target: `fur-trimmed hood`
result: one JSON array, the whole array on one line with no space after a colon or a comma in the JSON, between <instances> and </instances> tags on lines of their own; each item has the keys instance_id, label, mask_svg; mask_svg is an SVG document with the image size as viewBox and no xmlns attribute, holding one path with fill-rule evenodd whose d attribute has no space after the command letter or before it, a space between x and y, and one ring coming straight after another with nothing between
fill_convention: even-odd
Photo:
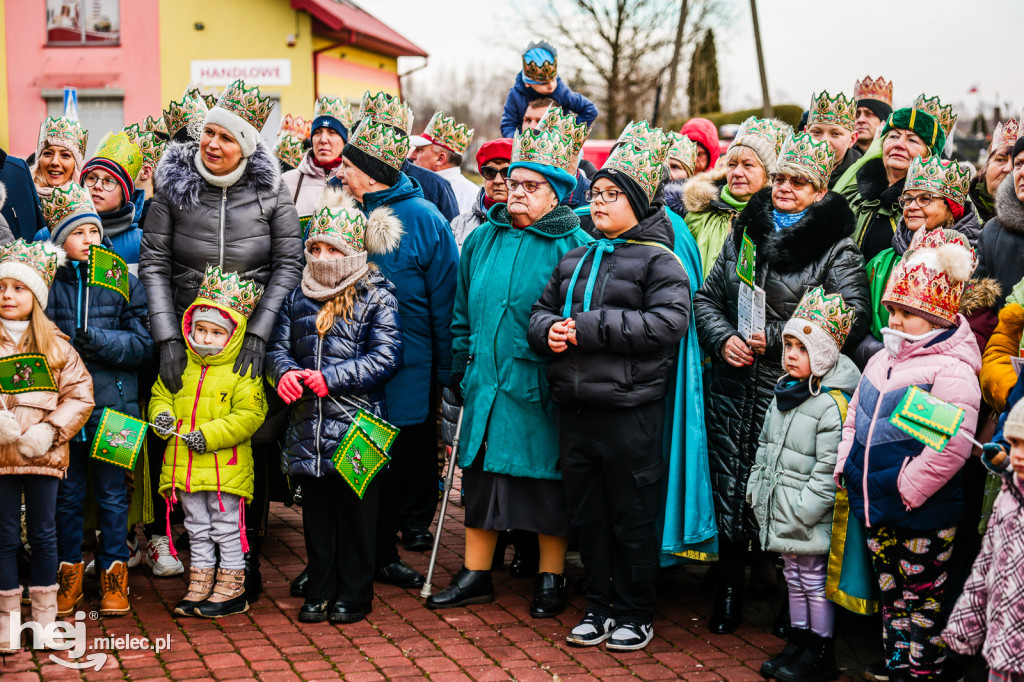
<instances>
[{"instance_id":1,"label":"fur-trimmed hood","mask_svg":"<svg viewBox=\"0 0 1024 682\"><path fill-rule=\"evenodd\" d=\"M154 181L156 193L163 195L168 203L189 211L198 207L201 192L212 186L201 176L195 166L195 156L200 146L195 142L169 144L158 165ZM241 177L233 188L243 185L260 196L269 196L277 194L281 181L280 165L264 143L260 141L255 151L247 160L247 165Z\"/></svg>"},{"instance_id":2,"label":"fur-trimmed hood","mask_svg":"<svg viewBox=\"0 0 1024 682\"><path fill-rule=\"evenodd\" d=\"M1000 283L996 280L988 277L969 280L961 297L959 311L964 317L969 317L980 310L994 307L1002 294Z\"/></svg>"},{"instance_id":3,"label":"fur-trimmed hood","mask_svg":"<svg viewBox=\"0 0 1024 682\"><path fill-rule=\"evenodd\" d=\"M821 201L813 203L797 223L778 232L774 228L772 211L771 189L766 187L753 196L740 214L730 235L738 253L745 232L757 247L758 262L770 262L776 272L791 272L799 270L816 260L838 241L852 235L855 229L855 216L842 196L830 191Z\"/></svg>"},{"instance_id":4,"label":"fur-trimmed hood","mask_svg":"<svg viewBox=\"0 0 1024 682\"><path fill-rule=\"evenodd\" d=\"M1003 228L1013 232L1024 234L1024 205L1016 195L1013 179L1013 173L1007 175L996 191L996 217Z\"/></svg>"},{"instance_id":5,"label":"fur-trimmed hood","mask_svg":"<svg viewBox=\"0 0 1024 682\"><path fill-rule=\"evenodd\" d=\"M392 252L398 248L404 231L400 220L389 206L380 206L369 213L364 235L364 249L369 254L383 254ZM344 189L328 185L324 190L314 215L325 207L334 210L343 209L355 213L362 213L355 198ZM306 241L307 249L313 238Z\"/></svg>"},{"instance_id":6,"label":"fur-trimmed hood","mask_svg":"<svg viewBox=\"0 0 1024 682\"><path fill-rule=\"evenodd\" d=\"M683 180L667 180L660 185L665 205L679 215L683 216L687 213L684 203L683 195L685 190L685 185L689 182L688 178Z\"/></svg>"},{"instance_id":7,"label":"fur-trimmed hood","mask_svg":"<svg viewBox=\"0 0 1024 682\"><path fill-rule=\"evenodd\" d=\"M714 208L722 210L731 210L729 206L720 201L721 188L725 185L726 169L713 169L696 175L689 179L682 188L682 203L687 213L694 212L702 212Z\"/></svg>"}]
</instances>

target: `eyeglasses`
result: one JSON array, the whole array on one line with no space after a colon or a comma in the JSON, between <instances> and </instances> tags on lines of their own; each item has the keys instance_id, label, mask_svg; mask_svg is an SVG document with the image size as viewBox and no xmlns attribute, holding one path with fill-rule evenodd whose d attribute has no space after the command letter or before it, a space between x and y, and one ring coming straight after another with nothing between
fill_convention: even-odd
<instances>
[{"instance_id":1,"label":"eyeglasses","mask_svg":"<svg viewBox=\"0 0 1024 682\"><path fill-rule=\"evenodd\" d=\"M906 194L900 196L898 202L901 209L905 209L915 203L921 208L925 208L934 201L941 201L942 197L927 193L924 193L914 196Z\"/></svg>"},{"instance_id":2,"label":"eyeglasses","mask_svg":"<svg viewBox=\"0 0 1024 682\"><path fill-rule=\"evenodd\" d=\"M522 187L525 192L531 194L537 191L541 185L551 184L545 181L537 181L529 180L521 182L511 178L507 178L504 182L509 192L514 192L521 187Z\"/></svg>"},{"instance_id":3,"label":"eyeglasses","mask_svg":"<svg viewBox=\"0 0 1024 682\"><path fill-rule=\"evenodd\" d=\"M508 166L500 168L489 166L484 166L480 169L480 173L485 180L492 181L497 177L501 175L503 180L507 173Z\"/></svg>"},{"instance_id":4,"label":"eyeglasses","mask_svg":"<svg viewBox=\"0 0 1024 682\"><path fill-rule=\"evenodd\" d=\"M623 192L619 190L610 189L601 191L587 190L584 195L587 202L592 203L596 200L600 199L603 203L614 203Z\"/></svg>"},{"instance_id":5,"label":"eyeglasses","mask_svg":"<svg viewBox=\"0 0 1024 682\"><path fill-rule=\"evenodd\" d=\"M775 175L772 180L775 187L780 188L784 187L787 183L795 190L802 190L811 184L809 180L796 176Z\"/></svg>"},{"instance_id":6,"label":"eyeglasses","mask_svg":"<svg viewBox=\"0 0 1024 682\"><path fill-rule=\"evenodd\" d=\"M93 187L100 183L101 188L107 191L111 191L119 186L118 182L112 178L102 178L102 179L95 175L89 173L84 180L83 184L87 187Z\"/></svg>"}]
</instances>

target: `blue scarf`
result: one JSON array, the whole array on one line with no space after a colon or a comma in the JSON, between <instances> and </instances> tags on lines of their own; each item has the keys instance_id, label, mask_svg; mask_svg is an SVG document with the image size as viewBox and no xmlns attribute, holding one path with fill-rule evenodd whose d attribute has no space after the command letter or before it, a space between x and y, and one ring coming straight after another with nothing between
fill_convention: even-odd
<instances>
[{"instance_id":1,"label":"blue scarf","mask_svg":"<svg viewBox=\"0 0 1024 682\"><path fill-rule=\"evenodd\" d=\"M623 244L629 241L622 239L601 239L590 242L586 251L580 259L576 266L569 282L563 312L563 318L570 317L574 289L582 267L589 256L593 254L593 264L586 283L584 294L582 312L589 312L593 291L601 261L604 254L613 252L616 244Z\"/></svg>"},{"instance_id":2,"label":"blue scarf","mask_svg":"<svg viewBox=\"0 0 1024 682\"><path fill-rule=\"evenodd\" d=\"M774 208L772 214L773 220L773 224L775 231L780 231L797 223L805 214L806 210L796 213L784 213Z\"/></svg>"}]
</instances>

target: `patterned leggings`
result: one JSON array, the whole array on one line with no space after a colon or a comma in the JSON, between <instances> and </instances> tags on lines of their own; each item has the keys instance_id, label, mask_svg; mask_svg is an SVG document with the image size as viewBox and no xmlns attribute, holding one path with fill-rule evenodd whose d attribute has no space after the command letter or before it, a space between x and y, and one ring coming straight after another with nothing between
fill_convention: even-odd
<instances>
[{"instance_id":1,"label":"patterned leggings","mask_svg":"<svg viewBox=\"0 0 1024 682\"><path fill-rule=\"evenodd\" d=\"M872 556L873 569L881 589L884 646L888 669L907 669L916 678L934 677L941 674L946 655L941 633L948 615L943 610L944 585L947 579L945 565L951 555L956 526L945 529L922 531L885 527L870 528L867 544Z\"/></svg>"}]
</instances>

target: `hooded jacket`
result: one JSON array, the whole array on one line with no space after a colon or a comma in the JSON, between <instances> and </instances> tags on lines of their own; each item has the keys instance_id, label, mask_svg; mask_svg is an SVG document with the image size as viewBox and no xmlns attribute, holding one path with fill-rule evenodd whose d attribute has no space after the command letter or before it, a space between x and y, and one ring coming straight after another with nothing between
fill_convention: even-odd
<instances>
[{"instance_id":1,"label":"hooded jacket","mask_svg":"<svg viewBox=\"0 0 1024 682\"><path fill-rule=\"evenodd\" d=\"M856 226L853 238L868 262L890 245L902 212L897 201L903 192L905 177L892 185L889 184L879 148L876 154L862 158L852 166L835 185L835 191L846 199L855 216Z\"/></svg>"},{"instance_id":2,"label":"hooded jacket","mask_svg":"<svg viewBox=\"0 0 1024 682\"><path fill-rule=\"evenodd\" d=\"M1024 278L1024 204L1017 198L1012 173L1005 178L996 191L996 216L985 224L977 245L978 264L974 278L991 277L998 281L1002 289L1002 294L997 303L997 309L1001 309L1014 286Z\"/></svg>"},{"instance_id":3,"label":"hooded jacket","mask_svg":"<svg viewBox=\"0 0 1024 682\"><path fill-rule=\"evenodd\" d=\"M30 240L35 233L46 226L41 210L40 202L30 169L23 159L7 155L6 150L0 149L0 182L10 196L5 196L3 201L0 201L0 214L14 238ZM0 241L2 241L2 231L0 231Z\"/></svg>"},{"instance_id":4,"label":"hooded jacket","mask_svg":"<svg viewBox=\"0 0 1024 682\"><path fill-rule=\"evenodd\" d=\"M981 369L979 376L982 393L986 403L999 413L1004 411L1007 398L1017 381L1018 375L1013 368L1012 359L1020 356L1020 344L1024 330L1024 307L1012 301L1003 306L998 315L998 322L984 349Z\"/></svg>"},{"instance_id":5,"label":"hooded jacket","mask_svg":"<svg viewBox=\"0 0 1024 682\"><path fill-rule=\"evenodd\" d=\"M722 169L698 174L686 182L682 189L682 201L685 212L685 221L699 248L705 277L709 275L719 256L731 230L734 220L746 206L747 202L740 201L723 192L727 187L725 179L726 171Z\"/></svg>"},{"instance_id":6,"label":"hooded jacket","mask_svg":"<svg viewBox=\"0 0 1024 682\"><path fill-rule=\"evenodd\" d=\"M508 92L500 125L502 137L513 138L516 132L521 130L522 122L530 101L543 97L550 97L567 112L575 114L577 123L591 126L598 115L598 110L594 103L584 96L571 90L560 76L556 77L556 88L552 94L544 95L526 86L521 70L517 75L514 85Z\"/></svg>"},{"instance_id":7,"label":"hooded jacket","mask_svg":"<svg viewBox=\"0 0 1024 682\"><path fill-rule=\"evenodd\" d=\"M982 226L996 216L995 198L988 193L983 172L979 172L975 177L971 179L969 186L968 197L975 211L977 219Z\"/></svg>"},{"instance_id":8,"label":"hooded jacket","mask_svg":"<svg viewBox=\"0 0 1024 682\"><path fill-rule=\"evenodd\" d=\"M980 351L966 319L958 314L957 326L940 331L937 335L914 343L904 341L895 357L888 352L879 352L869 361L850 404L835 471L836 482L848 489L851 512L868 527L886 526L917 530L932 530L955 525L961 521L965 509L961 469L971 453L972 444L966 436L974 436L981 399L977 373L981 366ZM966 411L959 431L939 453L889 423L890 416L911 386L916 386Z\"/></svg>"},{"instance_id":9,"label":"hooded jacket","mask_svg":"<svg viewBox=\"0 0 1024 682\"><path fill-rule=\"evenodd\" d=\"M167 499L175 499L175 490L187 492L209 491L226 492L251 500L254 492L254 464L250 439L265 419L268 410L261 377L254 379L247 372L241 377L233 371L233 364L240 350L247 327L247 318L230 308L199 299L185 311L181 327L188 355L188 361L182 379L183 389L174 395L170 392L159 377L155 383L148 410L149 422L165 411L171 413L175 420L175 431L182 436L196 429L203 433L208 452L200 453L191 451L182 439L173 435L163 437L168 440L160 475L159 490ZM201 356L195 351L189 338L193 309L198 305L207 305L227 314L236 325L225 347L215 355Z\"/></svg>"},{"instance_id":10,"label":"hooded jacket","mask_svg":"<svg viewBox=\"0 0 1024 682\"><path fill-rule=\"evenodd\" d=\"M279 164L263 143L257 146L238 182L224 189L207 183L194 166L198 143L170 144L159 163L155 179L156 193L147 216L141 247L139 277L145 287L149 301L151 331L156 344L180 338L180 319L186 309L194 302L207 265L218 265L226 272L234 272L265 287L264 293L248 322L248 331L266 341L270 336L276 315L285 296L298 284L303 264L298 217L286 185L280 181Z\"/></svg>"},{"instance_id":11,"label":"hooded jacket","mask_svg":"<svg viewBox=\"0 0 1024 682\"><path fill-rule=\"evenodd\" d=\"M692 300L700 344L712 362L706 389L706 418L712 481L720 532L733 542L755 537L753 516L744 508L747 477L756 452L757 439L780 373L783 328L794 312L806 289L821 285L827 293L839 293L857 312L846 346L854 347L868 330L869 302L863 259L850 237L854 228L854 218L842 197L831 192L808 208L806 213L795 225L777 232L773 229L771 189L764 189L752 198L740 216L708 278ZM730 337L739 335L737 328L740 279L737 274L737 258L744 234L748 235L757 248L755 282L766 291L766 349L764 355L756 355L752 366L734 368L721 358L721 349Z\"/></svg>"},{"instance_id":12,"label":"hooded jacket","mask_svg":"<svg viewBox=\"0 0 1024 682\"><path fill-rule=\"evenodd\" d=\"M340 166L331 171L330 175L313 161L315 157L313 151L309 150L303 156L298 167L282 174L281 179L287 187L288 193L294 203L298 216L302 217L311 216L315 210L328 180L337 176Z\"/></svg>"},{"instance_id":13,"label":"hooded jacket","mask_svg":"<svg viewBox=\"0 0 1024 682\"><path fill-rule=\"evenodd\" d=\"M719 138L718 132L713 122L707 118L690 118L681 128L680 133L704 147L710 157L706 171L715 169L720 155Z\"/></svg>"}]
</instances>

